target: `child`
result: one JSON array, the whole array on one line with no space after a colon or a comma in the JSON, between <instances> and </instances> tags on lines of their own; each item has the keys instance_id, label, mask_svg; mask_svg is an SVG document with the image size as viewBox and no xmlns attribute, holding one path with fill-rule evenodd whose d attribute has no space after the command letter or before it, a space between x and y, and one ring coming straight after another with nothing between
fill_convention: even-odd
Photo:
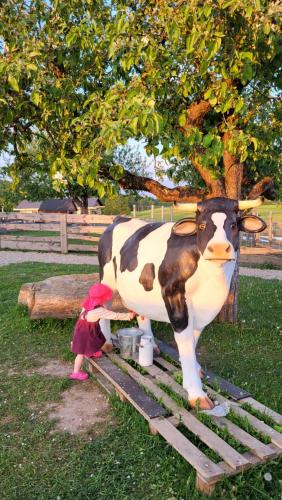
<instances>
[{"instance_id":1,"label":"child","mask_svg":"<svg viewBox=\"0 0 282 500\"><path fill-rule=\"evenodd\" d=\"M107 286L102 284L95 284L90 288L87 296L82 305L83 308L75 327L71 348L72 352L77 355L75 359L73 372L68 377L75 380L87 380L88 374L81 370L84 356L97 358L102 356L101 350L108 352L111 345L106 343L106 339L102 332L98 320L103 319L130 320L134 318L135 313L115 313L104 308L103 305L111 299L113 294L112 290Z\"/></svg>"}]
</instances>

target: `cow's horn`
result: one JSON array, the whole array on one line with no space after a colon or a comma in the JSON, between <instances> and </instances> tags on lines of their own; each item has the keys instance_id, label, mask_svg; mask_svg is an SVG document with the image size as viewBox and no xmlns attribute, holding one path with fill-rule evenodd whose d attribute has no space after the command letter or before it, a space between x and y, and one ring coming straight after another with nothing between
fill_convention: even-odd
<instances>
[{"instance_id":1,"label":"cow's horn","mask_svg":"<svg viewBox=\"0 0 282 500\"><path fill-rule=\"evenodd\" d=\"M261 205L262 204L262 200L259 196L259 198L252 200L239 200L239 210L245 210L257 207Z\"/></svg>"},{"instance_id":2,"label":"cow's horn","mask_svg":"<svg viewBox=\"0 0 282 500\"><path fill-rule=\"evenodd\" d=\"M197 210L197 203L176 203L174 206L176 210L192 212L196 212Z\"/></svg>"}]
</instances>

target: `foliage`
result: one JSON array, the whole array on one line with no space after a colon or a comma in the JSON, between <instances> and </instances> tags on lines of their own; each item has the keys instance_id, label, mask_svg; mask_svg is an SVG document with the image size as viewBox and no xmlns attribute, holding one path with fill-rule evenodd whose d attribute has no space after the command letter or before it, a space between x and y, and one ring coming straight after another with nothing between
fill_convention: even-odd
<instances>
[{"instance_id":1,"label":"foliage","mask_svg":"<svg viewBox=\"0 0 282 500\"><path fill-rule=\"evenodd\" d=\"M20 196L13 190L11 184L8 180L2 179L2 181L0 177L0 210L6 212L8 212L12 210L17 205L20 200Z\"/></svg>"},{"instance_id":2,"label":"foliage","mask_svg":"<svg viewBox=\"0 0 282 500\"><path fill-rule=\"evenodd\" d=\"M113 197L107 200L104 205L103 214L108 215L130 215L131 213L131 209L129 205L128 197L120 195L120 196Z\"/></svg>"},{"instance_id":3,"label":"foliage","mask_svg":"<svg viewBox=\"0 0 282 500\"><path fill-rule=\"evenodd\" d=\"M46 156L52 177L61 174L61 179L70 178L80 185L95 189L100 197L112 195L124 172L123 166L112 160L112 150L130 138L147 138L147 153L158 155L160 146L163 159L184 161L185 170L195 168L207 188L214 194L224 171L222 160L224 150L240 162L249 161L251 169L264 170L264 164L275 174L278 150L273 145L277 139L278 125L270 138L262 116L266 106L269 122L276 120L281 84L281 39L278 3L269 1L225 0L202 2L137 1L123 0L84 2L75 0L24 2L20 0L8 0L1 8L2 55L0 65L0 112L2 123L0 146L2 150L12 149L20 166L27 151L27 143L35 136L39 142L39 155ZM127 182L128 188L134 188L132 177ZM236 178L240 168L228 174ZM177 177L182 178L181 167Z\"/></svg>"}]
</instances>

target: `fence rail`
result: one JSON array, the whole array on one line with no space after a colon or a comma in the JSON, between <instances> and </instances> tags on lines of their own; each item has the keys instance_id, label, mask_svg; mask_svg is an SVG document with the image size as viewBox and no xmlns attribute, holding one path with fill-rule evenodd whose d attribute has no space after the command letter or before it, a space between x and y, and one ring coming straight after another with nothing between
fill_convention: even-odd
<instances>
[{"instance_id":1,"label":"fence rail","mask_svg":"<svg viewBox=\"0 0 282 500\"><path fill-rule=\"evenodd\" d=\"M97 252L97 244L100 236L116 216L100 215L89 215L61 214L53 213L47 214L43 213L33 214L5 213L0 213L0 249L36 250L37 251L55 251L63 253L67 253L71 251ZM47 232L51 234L43 236ZM26 233L23 235L19 234L22 232Z\"/></svg>"},{"instance_id":2,"label":"fence rail","mask_svg":"<svg viewBox=\"0 0 282 500\"><path fill-rule=\"evenodd\" d=\"M41 251L55 251L65 253L72 251L97 252L97 246L100 236L114 219L116 215L96 215L45 213L30 214L10 213L0 213L0 249L36 250ZM267 228L262 232L255 235L241 232L241 249L268 249L274 252L282 252L282 222L274 222L271 211L264 219L267 223ZM134 209L132 216L140 217L151 222L156 221L174 221L184 216L184 214L175 213L172 207L158 207L150 211L139 213ZM192 217L196 214L188 214Z\"/></svg>"}]
</instances>

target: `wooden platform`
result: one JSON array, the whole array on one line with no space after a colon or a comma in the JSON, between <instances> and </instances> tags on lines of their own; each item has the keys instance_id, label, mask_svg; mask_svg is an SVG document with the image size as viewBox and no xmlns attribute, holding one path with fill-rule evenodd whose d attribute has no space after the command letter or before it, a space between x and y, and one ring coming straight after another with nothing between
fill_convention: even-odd
<instances>
[{"instance_id":1,"label":"wooden platform","mask_svg":"<svg viewBox=\"0 0 282 500\"><path fill-rule=\"evenodd\" d=\"M162 354L155 358L153 366L145 368L146 374L140 372L138 365L134 367L116 353L110 354L100 359L88 359L90 369L97 371L97 380L109 391L109 383L124 401L129 401L148 422L150 431L155 434L160 434L196 471L196 488L206 495L211 495L217 482L226 476L230 476L274 458L282 453L282 434L275 430L272 425L282 425L282 416L253 399L250 394L231 384L214 374L207 378L207 384L205 388L212 399L221 402L227 402L234 416L245 417L254 430L268 437L269 444L263 443L252 431L247 432L237 423L232 422L230 416L224 417L210 417L214 425L220 429L228 430L229 435L248 450L242 453L238 451L199 419L200 417L196 411L189 410L178 404L172 395L176 395L186 402L188 393L175 380L175 374L180 372L178 364L178 355L176 350L164 343L160 342ZM179 424L183 425L203 443L217 454L219 458L217 462L212 460L185 436L178 428ZM220 386L228 396L224 396L211 387L216 381L217 387ZM241 406L246 403L255 410L256 417ZM263 413L272 419L273 424L269 425L263 421ZM169 354L172 362L168 361ZM148 390L152 397L148 396Z\"/></svg>"}]
</instances>

